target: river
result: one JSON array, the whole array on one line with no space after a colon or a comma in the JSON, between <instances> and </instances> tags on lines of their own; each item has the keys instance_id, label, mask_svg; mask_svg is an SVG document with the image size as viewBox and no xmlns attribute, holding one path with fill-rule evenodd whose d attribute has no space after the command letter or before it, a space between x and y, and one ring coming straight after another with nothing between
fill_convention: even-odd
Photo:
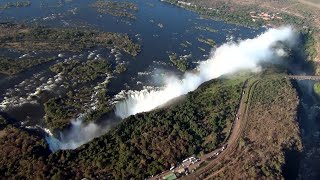
<instances>
[{"instance_id":1,"label":"river","mask_svg":"<svg viewBox=\"0 0 320 180\"><path fill-rule=\"evenodd\" d=\"M192 67L196 67L199 61L205 60L210 54L212 47L204 43L197 41L199 37L214 39L218 46L228 41L232 40L236 41L240 39L252 38L265 31L265 28L254 29L226 23L222 21L215 21L203 18L197 14L157 0L137 0L129 1L134 3L138 6L139 10L135 13L136 19L132 20L126 18L97 13L95 9L89 6L93 1L86 0L66 2L62 1L32 1L31 6L27 7L6 9L0 11L0 22L9 22L43 25L51 27L83 27L97 29L102 31L126 33L136 42L142 45L142 50L140 54L134 58L123 53L120 61L126 62L127 71L113 78L108 88L108 95L113 96L123 90L140 90L147 86L162 86L161 79L164 72L182 75L169 61L168 53L176 53L182 56L186 55ZM84 59L93 51L100 57L104 57L115 63L116 57L111 55L109 50L101 49L94 49L79 53L64 52L64 58L57 57L60 52L46 54L34 52L33 58L41 56L46 57L55 55L59 60L38 66L14 76L0 76L0 100L2 100L7 96L18 101L18 106L12 107L4 113L16 122L24 121L26 118L31 119L35 119L31 122L41 123L44 115L43 104L36 101L30 105L28 101L19 102L20 97L24 98L25 94L31 94L43 83L50 78L54 78L54 74L47 71L48 67L65 59L72 58L80 58ZM22 56L23 54L2 49L2 53L12 57ZM56 96L61 96L61 94L49 93L50 97L44 97L45 100ZM215 31L199 29L199 27L207 27ZM29 89L24 88L24 82L28 82ZM19 90L20 93L11 93ZM25 108L30 106L34 108Z\"/></svg>"}]
</instances>

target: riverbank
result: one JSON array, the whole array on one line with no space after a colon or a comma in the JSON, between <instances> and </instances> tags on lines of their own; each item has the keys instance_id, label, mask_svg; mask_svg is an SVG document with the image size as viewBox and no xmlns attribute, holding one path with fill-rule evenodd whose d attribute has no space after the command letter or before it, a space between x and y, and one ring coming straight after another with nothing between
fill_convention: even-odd
<instances>
[{"instance_id":1,"label":"riverbank","mask_svg":"<svg viewBox=\"0 0 320 180\"><path fill-rule=\"evenodd\" d=\"M320 74L320 67L319 63L320 59L320 13L315 9L307 5L302 5L298 3L280 2L279 3L273 2L267 3L269 2L237 1L230 1L227 3L220 0L208 1L210 0L203 0L199 1L195 0L187 0L183 1L173 0L162 0L162 1L190 10L196 12L205 17L216 20L222 20L226 22L237 24L250 27L258 27L263 26L270 27L274 27L288 24L293 26L302 33L304 37L307 41L305 43L305 50L308 60L313 61L316 67L315 73Z\"/></svg>"}]
</instances>

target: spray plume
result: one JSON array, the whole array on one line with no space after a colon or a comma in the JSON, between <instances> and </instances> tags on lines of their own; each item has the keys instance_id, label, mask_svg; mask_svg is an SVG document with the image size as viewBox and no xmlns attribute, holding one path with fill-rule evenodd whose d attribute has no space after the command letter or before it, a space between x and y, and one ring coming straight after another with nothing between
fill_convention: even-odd
<instances>
[{"instance_id":1,"label":"spray plume","mask_svg":"<svg viewBox=\"0 0 320 180\"><path fill-rule=\"evenodd\" d=\"M260 62L266 61L270 61L278 59L285 55L283 49L274 49L274 45L278 42L283 42L290 46L293 46L295 42L295 32L289 27L284 27L279 29L272 29L254 39L250 39L242 41L238 44L234 43L227 43L218 48L213 52L208 60L200 63L197 74L187 72L181 80L174 77L170 77L166 78L165 86L163 90L159 91L147 91L145 90L128 95L126 100L116 105L116 113L119 117L124 118L137 113L149 111L165 103L171 99L195 90L202 83L228 73L232 73L239 70L245 70L243 69L253 70L257 69Z\"/></svg>"},{"instance_id":2,"label":"spray plume","mask_svg":"<svg viewBox=\"0 0 320 180\"><path fill-rule=\"evenodd\" d=\"M116 104L115 111L116 115L122 118L124 118L137 113L150 111L174 98L187 93L193 91L206 81L213 79L225 74L229 74L241 70L251 70L253 71L259 68L259 63L264 62L270 62L281 59L285 51L281 47L275 48L277 43L280 42L285 44L290 47L295 45L297 38L296 32L290 27L283 27L276 29L270 29L256 38L244 40L237 43L231 42L222 45L212 52L209 59L200 63L197 73L186 72L182 79L172 76L165 78L165 85L161 90L155 91L142 90L129 94L125 100ZM100 129L106 129L92 124L88 126L81 126L80 122L69 132L67 132L65 136L61 136L60 141L52 136L48 137L47 140L50 146L53 151L60 149L74 149L98 136L102 134Z\"/></svg>"}]
</instances>

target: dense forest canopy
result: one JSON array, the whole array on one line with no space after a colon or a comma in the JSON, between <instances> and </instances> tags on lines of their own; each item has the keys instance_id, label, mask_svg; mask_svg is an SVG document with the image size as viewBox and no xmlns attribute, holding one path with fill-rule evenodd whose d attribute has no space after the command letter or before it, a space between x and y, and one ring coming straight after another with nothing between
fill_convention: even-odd
<instances>
[{"instance_id":1,"label":"dense forest canopy","mask_svg":"<svg viewBox=\"0 0 320 180\"><path fill-rule=\"evenodd\" d=\"M225 141L236 112L239 101L241 89L246 77L240 76L241 77L230 79L219 79L213 80L204 84L195 91L178 98L166 106L147 113L141 113L127 118L118 126L104 135L81 147L75 150L65 151L59 151L53 154L50 153L46 144L36 136L10 126L1 131L8 135L4 138L0 138L0 144L1 148L7 147L9 142L13 148L24 147L18 151L2 154L1 172L7 177L20 177L32 178L35 174L43 177L44 171L47 177L86 177L90 178L97 177L101 178L105 177L120 178L136 178L140 179L157 173L168 168L173 164L188 156L200 154L211 151ZM19 154L18 158L24 160L31 160L37 162L43 168L35 168L30 171L21 172L27 164L16 163L16 158L13 158L15 153ZM28 146L32 143L37 146ZM25 142L30 138L31 142Z\"/></svg>"}]
</instances>

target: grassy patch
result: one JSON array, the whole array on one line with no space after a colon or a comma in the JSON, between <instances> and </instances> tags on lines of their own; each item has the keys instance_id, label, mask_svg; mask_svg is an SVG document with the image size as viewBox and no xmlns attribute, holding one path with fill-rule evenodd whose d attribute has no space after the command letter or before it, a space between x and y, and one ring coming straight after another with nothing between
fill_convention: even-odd
<instances>
[{"instance_id":1,"label":"grassy patch","mask_svg":"<svg viewBox=\"0 0 320 180\"><path fill-rule=\"evenodd\" d=\"M319 97L320 95L320 83L315 83L314 86L314 91Z\"/></svg>"}]
</instances>

